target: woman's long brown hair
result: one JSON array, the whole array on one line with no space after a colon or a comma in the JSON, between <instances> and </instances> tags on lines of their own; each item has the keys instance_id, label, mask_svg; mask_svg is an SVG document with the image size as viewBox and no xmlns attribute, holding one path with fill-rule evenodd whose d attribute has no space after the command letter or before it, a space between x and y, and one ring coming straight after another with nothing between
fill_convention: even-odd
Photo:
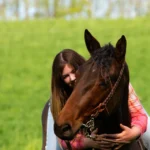
<instances>
[{"instance_id":1,"label":"woman's long brown hair","mask_svg":"<svg viewBox=\"0 0 150 150\"><path fill-rule=\"evenodd\" d=\"M62 72L64 68L65 65L68 64L72 66L75 70L77 70L79 66L83 64L85 61L85 59L80 55L76 52L70 49L65 49L56 55L56 56L53 62L52 68L52 72L51 89L52 96L51 101L51 111L54 119L55 121L59 113L65 104L72 91L72 87L71 89L63 80L62 76Z\"/></svg>"}]
</instances>

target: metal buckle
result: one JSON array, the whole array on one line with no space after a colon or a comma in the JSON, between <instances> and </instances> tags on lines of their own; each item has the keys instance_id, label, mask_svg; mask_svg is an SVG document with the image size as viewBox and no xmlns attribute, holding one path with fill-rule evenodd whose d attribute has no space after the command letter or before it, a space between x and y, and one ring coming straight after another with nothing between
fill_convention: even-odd
<instances>
[{"instance_id":1,"label":"metal buckle","mask_svg":"<svg viewBox=\"0 0 150 150\"><path fill-rule=\"evenodd\" d=\"M82 132L83 130L84 135L89 138L91 138L90 134L92 134L90 133L94 130L95 126L94 121L94 117L91 116L90 120L85 124L81 125L83 126Z\"/></svg>"}]
</instances>

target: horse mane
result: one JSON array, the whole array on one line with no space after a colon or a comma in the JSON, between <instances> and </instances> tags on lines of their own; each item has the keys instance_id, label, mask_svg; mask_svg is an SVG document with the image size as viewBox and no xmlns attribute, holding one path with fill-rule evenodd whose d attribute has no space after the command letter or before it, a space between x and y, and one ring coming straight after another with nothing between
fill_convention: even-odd
<instances>
[{"instance_id":1,"label":"horse mane","mask_svg":"<svg viewBox=\"0 0 150 150\"><path fill-rule=\"evenodd\" d=\"M108 76L109 69L112 62L112 58L114 57L114 50L115 50L114 46L110 43L107 44L100 48L96 50L95 51L92 56L92 60L96 63L99 68L100 65L100 69L101 75L105 78L107 78L103 75L104 71Z\"/></svg>"}]
</instances>

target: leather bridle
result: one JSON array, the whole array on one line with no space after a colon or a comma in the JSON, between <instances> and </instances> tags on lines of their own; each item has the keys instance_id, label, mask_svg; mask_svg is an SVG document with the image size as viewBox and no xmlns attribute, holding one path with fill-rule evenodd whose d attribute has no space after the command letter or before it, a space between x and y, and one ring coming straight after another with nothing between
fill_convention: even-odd
<instances>
[{"instance_id":1,"label":"leather bridle","mask_svg":"<svg viewBox=\"0 0 150 150\"><path fill-rule=\"evenodd\" d=\"M82 126L86 128L87 132L86 130L87 133L84 134L88 136L89 134L89 130L92 131L95 129L94 120L99 114L105 110L107 113L107 115L110 115L110 113L107 107L108 101L109 103L112 98L116 90L116 89L118 86L123 75L124 70L125 66L125 61L122 65L122 67L120 71L119 76L117 80L112 88L110 92L106 98L103 102L99 103L99 105L95 108L94 109L92 112L93 112L90 117L90 120L88 121L84 124Z\"/></svg>"}]
</instances>

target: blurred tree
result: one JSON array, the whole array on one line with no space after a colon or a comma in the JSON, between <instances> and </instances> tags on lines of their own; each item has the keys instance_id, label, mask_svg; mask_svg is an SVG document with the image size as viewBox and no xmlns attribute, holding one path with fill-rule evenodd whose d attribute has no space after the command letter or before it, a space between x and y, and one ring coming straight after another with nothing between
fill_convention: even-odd
<instances>
[{"instance_id":1,"label":"blurred tree","mask_svg":"<svg viewBox=\"0 0 150 150\"><path fill-rule=\"evenodd\" d=\"M141 16L143 11L142 4L142 0L136 0L135 3L135 10L137 15L140 16Z\"/></svg>"},{"instance_id":2,"label":"blurred tree","mask_svg":"<svg viewBox=\"0 0 150 150\"><path fill-rule=\"evenodd\" d=\"M58 9L58 4L59 0L54 0L54 15L53 13L54 17L57 17L59 8Z\"/></svg>"},{"instance_id":3,"label":"blurred tree","mask_svg":"<svg viewBox=\"0 0 150 150\"><path fill-rule=\"evenodd\" d=\"M119 10L121 18L122 17L124 16L125 10L125 6L124 8L126 1L124 0L118 0Z\"/></svg>"},{"instance_id":4,"label":"blurred tree","mask_svg":"<svg viewBox=\"0 0 150 150\"><path fill-rule=\"evenodd\" d=\"M150 16L150 1L148 1L147 4L147 15Z\"/></svg>"},{"instance_id":5,"label":"blurred tree","mask_svg":"<svg viewBox=\"0 0 150 150\"><path fill-rule=\"evenodd\" d=\"M108 0L108 8L105 15L107 16L105 17L109 17L112 11L113 11L114 5L114 1L112 0Z\"/></svg>"},{"instance_id":6,"label":"blurred tree","mask_svg":"<svg viewBox=\"0 0 150 150\"><path fill-rule=\"evenodd\" d=\"M19 0L14 0L15 10L15 14L16 18L19 18Z\"/></svg>"},{"instance_id":7,"label":"blurred tree","mask_svg":"<svg viewBox=\"0 0 150 150\"><path fill-rule=\"evenodd\" d=\"M34 16L37 18L41 17L41 15L42 15L40 10L42 10L40 8L42 7L41 4L40 0L34 0L34 4L35 10Z\"/></svg>"},{"instance_id":8,"label":"blurred tree","mask_svg":"<svg viewBox=\"0 0 150 150\"><path fill-rule=\"evenodd\" d=\"M61 0L61 2L60 0L58 4L57 2L57 15L54 16L59 17L60 17L68 15L73 16L77 16L75 17L79 16L82 17L82 15L87 14L87 17L91 17L92 16L91 13L92 15L91 10L92 0L68 0L68 4L66 6L65 0ZM56 4L55 2L55 6L56 8Z\"/></svg>"},{"instance_id":9,"label":"blurred tree","mask_svg":"<svg viewBox=\"0 0 150 150\"><path fill-rule=\"evenodd\" d=\"M0 19L3 19L5 16L5 12L6 2L5 4L6 1L5 0L1 0L0 7Z\"/></svg>"},{"instance_id":10,"label":"blurred tree","mask_svg":"<svg viewBox=\"0 0 150 150\"><path fill-rule=\"evenodd\" d=\"M25 19L29 19L29 13L28 15L29 5L29 0L24 0L25 8Z\"/></svg>"},{"instance_id":11,"label":"blurred tree","mask_svg":"<svg viewBox=\"0 0 150 150\"><path fill-rule=\"evenodd\" d=\"M49 5L51 4L49 0L43 0L43 4L45 9L46 15L46 17L53 17L52 13L50 13L50 6Z\"/></svg>"},{"instance_id":12,"label":"blurred tree","mask_svg":"<svg viewBox=\"0 0 150 150\"><path fill-rule=\"evenodd\" d=\"M66 17L70 18L83 17L90 17L88 18L95 17L112 17L112 14L114 14L118 17L132 17L150 14L150 0L0 0L0 18L12 19L20 18L20 16L24 16L22 18L29 19L29 17Z\"/></svg>"}]
</instances>

